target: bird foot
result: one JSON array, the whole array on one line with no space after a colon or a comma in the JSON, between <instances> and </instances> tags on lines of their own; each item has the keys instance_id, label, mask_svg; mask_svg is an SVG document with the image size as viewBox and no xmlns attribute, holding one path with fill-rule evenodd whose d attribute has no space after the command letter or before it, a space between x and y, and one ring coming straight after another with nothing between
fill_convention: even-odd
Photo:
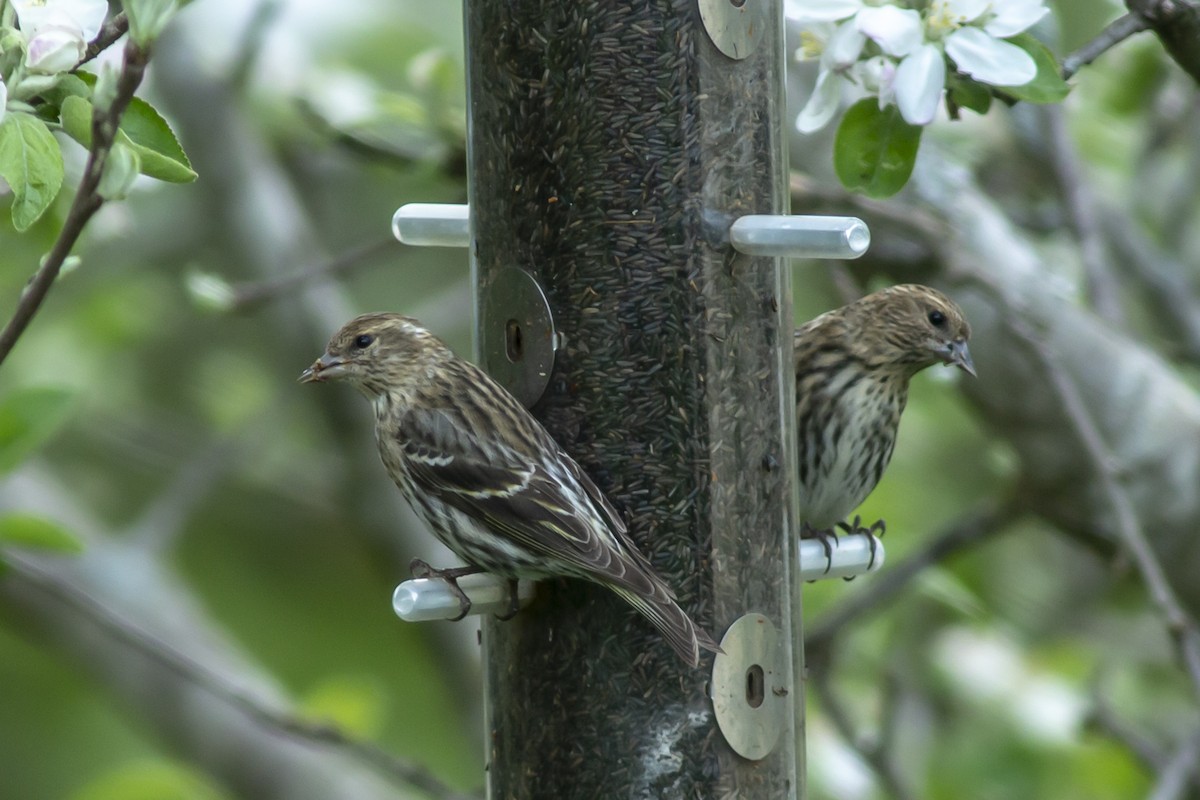
<instances>
[{"instance_id":1,"label":"bird foot","mask_svg":"<svg viewBox=\"0 0 1200 800\"><path fill-rule=\"evenodd\" d=\"M800 539L816 539L821 545L823 549L827 560L827 564L824 571L827 575L832 566L832 556L833 546L838 542L838 536L833 528L823 529L815 529L806 522L801 524Z\"/></svg>"},{"instance_id":2,"label":"bird foot","mask_svg":"<svg viewBox=\"0 0 1200 800\"><path fill-rule=\"evenodd\" d=\"M458 621L466 617L472 606L471 600L459 586L457 581L461 577L482 572L481 568L472 566L438 569L434 568L422 559L414 558L410 563L410 572L414 578L433 579L440 579L450 587L458 599L460 606L460 613L449 621ZM514 587L513 595L515 604L516 593Z\"/></svg>"},{"instance_id":3,"label":"bird foot","mask_svg":"<svg viewBox=\"0 0 1200 800\"><path fill-rule=\"evenodd\" d=\"M859 534L869 536L869 550L870 556L867 570L873 569L877 551L877 537L882 537L886 531L886 522L881 518L868 527L863 525L860 516L856 515L852 523L840 522L837 526L845 532L852 535ZM852 580L854 576L844 579L848 581Z\"/></svg>"},{"instance_id":4,"label":"bird foot","mask_svg":"<svg viewBox=\"0 0 1200 800\"><path fill-rule=\"evenodd\" d=\"M509 594L509 606L505 613L495 615L497 620L502 621L507 621L512 619L520 609L520 601L518 591L518 579L508 579Z\"/></svg>"}]
</instances>

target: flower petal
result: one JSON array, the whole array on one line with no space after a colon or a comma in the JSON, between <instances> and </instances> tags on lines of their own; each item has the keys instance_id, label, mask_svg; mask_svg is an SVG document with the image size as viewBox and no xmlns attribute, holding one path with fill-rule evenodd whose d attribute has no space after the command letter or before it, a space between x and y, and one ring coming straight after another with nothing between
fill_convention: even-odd
<instances>
[{"instance_id":1,"label":"flower petal","mask_svg":"<svg viewBox=\"0 0 1200 800\"><path fill-rule=\"evenodd\" d=\"M863 8L863 0L785 0L785 16L791 20L804 23L811 22L825 22L838 21L852 16Z\"/></svg>"},{"instance_id":2,"label":"flower petal","mask_svg":"<svg viewBox=\"0 0 1200 800\"><path fill-rule=\"evenodd\" d=\"M868 93L878 94L879 100L879 105L881 109L894 102L895 94L894 82L897 66L892 60L884 56L880 55L868 59L858 64L855 73L859 82Z\"/></svg>"},{"instance_id":3,"label":"flower petal","mask_svg":"<svg viewBox=\"0 0 1200 800\"><path fill-rule=\"evenodd\" d=\"M70 8L69 12L82 31L85 39L90 42L97 36L109 9L107 0L70 0L70 2L63 2L64 6Z\"/></svg>"},{"instance_id":4,"label":"flower petal","mask_svg":"<svg viewBox=\"0 0 1200 800\"><path fill-rule=\"evenodd\" d=\"M967 27L958 30L947 37L945 44L946 52L954 61L958 70L982 82L1000 86L1021 86L1036 78L1037 66L1033 59L1026 51L1015 45L994 38L978 28Z\"/></svg>"},{"instance_id":5,"label":"flower petal","mask_svg":"<svg viewBox=\"0 0 1200 800\"><path fill-rule=\"evenodd\" d=\"M830 67L843 69L853 64L858 60L866 41L866 37L858 30L853 21L847 21L838 26L826 44L823 64Z\"/></svg>"},{"instance_id":6,"label":"flower petal","mask_svg":"<svg viewBox=\"0 0 1200 800\"><path fill-rule=\"evenodd\" d=\"M863 8L854 19L859 30L878 44L887 54L895 56L906 56L924 43L924 32L919 12L911 9L901 9L891 5L878 7Z\"/></svg>"},{"instance_id":7,"label":"flower petal","mask_svg":"<svg viewBox=\"0 0 1200 800\"><path fill-rule=\"evenodd\" d=\"M810 97L796 119L796 127L799 132L806 134L814 132L822 128L830 121L840 104L842 78L832 71L822 70L819 74L816 84Z\"/></svg>"},{"instance_id":8,"label":"flower petal","mask_svg":"<svg viewBox=\"0 0 1200 800\"><path fill-rule=\"evenodd\" d=\"M945 61L941 52L935 45L925 44L902 60L895 73L894 86L897 106L906 122L913 125L925 125L930 123L935 116L945 83Z\"/></svg>"},{"instance_id":9,"label":"flower petal","mask_svg":"<svg viewBox=\"0 0 1200 800\"><path fill-rule=\"evenodd\" d=\"M933 11L943 13L958 26L974 20L981 16L994 4L988 0L935 0ZM1001 0L1001 6L1009 0Z\"/></svg>"},{"instance_id":10,"label":"flower petal","mask_svg":"<svg viewBox=\"0 0 1200 800\"><path fill-rule=\"evenodd\" d=\"M995 16L983 27L986 32L997 38L1006 38L1025 31L1043 18L1049 11L1042 0L1006 0L994 4Z\"/></svg>"},{"instance_id":11,"label":"flower petal","mask_svg":"<svg viewBox=\"0 0 1200 800\"><path fill-rule=\"evenodd\" d=\"M795 60L799 62L820 58L828 48L828 44L835 30L835 25L831 23L814 23L803 26L799 31L799 47L795 52Z\"/></svg>"},{"instance_id":12,"label":"flower petal","mask_svg":"<svg viewBox=\"0 0 1200 800\"><path fill-rule=\"evenodd\" d=\"M27 39L33 37L40 28L48 24L52 24L65 26L72 23L80 29L84 38L89 41L95 38L108 11L108 0L12 0L12 5L17 14L20 27Z\"/></svg>"},{"instance_id":13,"label":"flower petal","mask_svg":"<svg viewBox=\"0 0 1200 800\"><path fill-rule=\"evenodd\" d=\"M71 23L67 25L42 25L35 36L29 39L26 64L30 72L49 75L73 69L83 56L86 44L79 29Z\"/></svg>"}]
</instances>

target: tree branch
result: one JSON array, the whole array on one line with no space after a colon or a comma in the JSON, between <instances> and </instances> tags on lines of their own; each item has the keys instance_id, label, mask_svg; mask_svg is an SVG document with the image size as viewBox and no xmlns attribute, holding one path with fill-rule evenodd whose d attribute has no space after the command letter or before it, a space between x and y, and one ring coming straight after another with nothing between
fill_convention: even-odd
<instances>
[{"instance_id":1,"label":"tree branch","mask_svg":"<svg viewBox=\"0 0 1200 800\"><path fill-rule=\"evenodd\" d=\"M478 800L474 797L453 791L423 767L388 753L372 743L353 739L333 725L306 720L274 707L256 694L237 685L215 669L173 647L166 641L118 614L82 588L27 557L8 551L5 555L5 563L31 583L83 617L96 628L155 662L161 667L241 712L261 725L285 735L327 745L345 750L400 782L407 784L438 800Z\"/></svg>"},{"instance_id":2,"label":"tree branch","mask_svg":"<svg viewBox=\"0 0 1200 800\"><path fill-rule=\"evenodd\" d=\"M366 265L382 254L399 249L401 245L393 237L389 236L352 248L324 263L283 275L262 280L234 285L230 311L245 311L303 288L311 282L347 272Z\"/></svg>"},{"instance_id":3,"label":"tree branch","mask_svg":"<svg viewBox=\"0 0 1200 800\"><path fill-rule=\"evenodd\" d=\"M1125 315L1121 305L1120 289L1103 234L1095 197L1087 184L1082 164L1067 129L1065 110L1060 106L1045 106L1038 109L1047 134L1048 151L1068 221L1078 243L1089 301L1099 316L1114 325L1123 326Z\"/></svg>"},{"instance_id":4,"label":"tree branch","mask_svg":"<svg viewBox=\"0 0 1200 800\"><path fill-rule=\"evenodd\" d=\"M868 588L820 617L805 636L805 651L812 656L830 648L835 637L861 618L885 608L925 569L982 542L1004 530L1019 515L1015 504L999 505L989 502L971 512L923 543L921 547L902 562L892 564L872 578Z\"/></svg>"},{"instance_id":5,"label":"tree branch","mask_svg":"<svg viewBox=\"0 0 1200 800\"><path fill-rule=\"evenodd\" d=\"M871 742L857 731L847 710L833 690L830 677L833 671L827 668L812 671L812 682L823 709L849 747L853 749L874 773L887 792L896 800L915 800L915 796L904 783L891 757L890 752L881 742L891 737L881 737L881 741ZM890 720L884 719L882 723L885 727L890 727Z\"/></svg>"},{"instance_id":6,"label":"tree branch","mask_svg":"<svg viewBox=\"0 0 1200 800\"><path fill-rule=\"evenodd\" d=\"M1198 760L1200 756L1200 732L1194 732L1192 735L1182 740L1159 774L1153 790L1148 796L1148 800L1178 800L1183 797L1197 774Z\"/></svg>"},{"instance_id":7,"label":"tree branch","mask_svg":"<svg viewBox=\"0 0 1200 800\"><path fill-rule=\"evenodd\" d=\"M1127 13L1111 23L1097 36L1063 59L1061 70L1062 78L1067 81L1084 66L1089 65L1109 49L1135 34L1148 29L1150 24L1138 13Z\"/></svg>"},{"instance_id":8,"label":"tree branch","mask_svg":"<svg viewBox=\"0 0 1200 800\"><path fill-rule=\"evenodd\" d=\"M98 34L87 47L84 56L75 66L75 70L94 59L128 31L128 20L124 11L112 17L106 19Z\"/></svg>"},{"instance_id":9,"label":"tree branch","mask_svg":"<svg viewBox=\"0 0 1200 800\"><path fill-rule=\"evenodd\" d=\"M1200 83L1200 4L1193 0L1126 0L1126 6L1132 13L1141 17L1156 34L1173 60L1198 83Z\"/></svg>"},{"instance_id":10,"label":"tree branch","mask_svg":"<svg viewBox=\"0 0 1200 800\"><path fill-rule=\"evenodd\" d=\"M207 616L155 552L128 538L101 531L58 483L27 468L0 484L0 506L53 516L66 522L86 546L78 557L47 556L6 549L3 557L9 568L0 584L0 606L46 645L79 662L118 700L122 709L141 718L182 755L229 784L236 793L258 798L288 800L381 800L412 796L404 790L416 790L438 800L474 800L444 784L421 766L388 753L372 743L355 740L335 728L296 716L289 698L270 677L248 659Z\"/></svg>"},{"instance_id":11,"label":"tree branch","mask_svg":"<svg viewBox=\"0 0 1200 800\"><path fill-rule=\"evenodd\" d=\"M126 44L123 66L117 80L116 94L107 110L96 106L92 121L92 143L81 181L62 230L44 261L22 293L13 316L0 334L0 365L5 360L37 312L60 272L63 264L89 221L105 202L98 192L103 169L115 140L120 120L142 80L149 57L149 51L130 41Z\"/></svg>"}]
</instances>

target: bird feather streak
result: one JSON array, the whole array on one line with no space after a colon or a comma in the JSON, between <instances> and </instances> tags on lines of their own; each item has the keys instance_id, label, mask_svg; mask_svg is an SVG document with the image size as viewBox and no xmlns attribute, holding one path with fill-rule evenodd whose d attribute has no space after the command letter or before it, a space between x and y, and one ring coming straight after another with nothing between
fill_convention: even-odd
<instances>
[{"instance_id":1,"label":"bird feather streak","mask_svg":"<svg viewBox=\"0 0 1200 800\"><path fill-rule=\"evenodd\" d=\"M574 577L594 582L615 592L654 625L685 663L698 665L700 647L717 652L720 648L676 603L674 593L629 538L620 515L595 484L515 398L479 369L457 357L439 340L413 320L394 314L367 314L354 319L333 336L319 363L339 365L336 375L315 365L301 377L303 381L345 380L374 402L377 439L381 460L402 493L439 539L472 567L510 578ZM455 588L453 575L442 575Z\"/></svg>"}]
</instances>

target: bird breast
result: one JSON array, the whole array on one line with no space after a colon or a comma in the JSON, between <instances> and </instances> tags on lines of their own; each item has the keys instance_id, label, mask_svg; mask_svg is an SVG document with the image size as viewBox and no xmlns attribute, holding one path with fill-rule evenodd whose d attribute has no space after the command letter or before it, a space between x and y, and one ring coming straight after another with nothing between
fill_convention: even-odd
<instances>
[{"instance_id":1,"label":"bird breast","mask_svg":"<svg viewBox=\"0 0 1200 800\"><path fill-rule=\"evenodd\" d=\"M906 383L865 371L858 365L830 376L802 398L798 415L800 475L800 519L817 529L826 529L845 519L867 496L878 482L891 457L899 421L906 399Z\"/></svg>"}]
</instances>

